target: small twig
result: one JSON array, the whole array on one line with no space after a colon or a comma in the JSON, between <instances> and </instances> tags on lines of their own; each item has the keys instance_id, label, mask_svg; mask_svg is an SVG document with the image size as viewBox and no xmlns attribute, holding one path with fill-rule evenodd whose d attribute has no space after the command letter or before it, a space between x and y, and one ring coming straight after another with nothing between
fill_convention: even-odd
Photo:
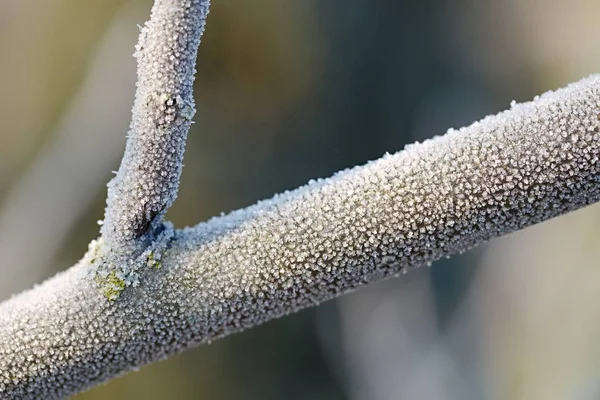
<instances>
[{"instance_id":1,"label":"small twig","mask_svg":"<svg viewBox=\"0 0 600 400\"><path fill-rule=\"evenodd\" d=\"M125 152L121 165L115 178L109 183L106 211L102 234L106 246L111 252L129 257L137 255L154 239L164 214L176 198L181 172L187 134L194 112L193 86L197 52L209 8L209 0L157 0L152 9L151 18L141 30L140 37L135 54L138 64L138 79L132 119Z\"/></svg>"}]
</instances>

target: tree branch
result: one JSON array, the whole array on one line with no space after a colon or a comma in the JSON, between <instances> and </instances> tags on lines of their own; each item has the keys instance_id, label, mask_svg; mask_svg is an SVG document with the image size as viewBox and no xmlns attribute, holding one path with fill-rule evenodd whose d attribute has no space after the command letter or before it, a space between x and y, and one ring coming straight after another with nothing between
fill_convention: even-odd
<instances>
[{"instance_id":1,"label":"tree branch","mask_svg":"<svg viewBox=\"0 0 600 400\"><path fill-rule=\"evenodd\" d=\"M135 368L204 342L241 330L318 303L358 287L469 248L497 236L543 221L600 200L600 76L594 76L545 95L457 131L411 146L398 153L274 197L253 206L174 233L171 241L146 253L139 286L126 288L113 302L97 287L98 243L92 243L89 252L75 267L0 305L0 394L2 398L60 398L84 389Z\"/></svg>"},{"instance_id":2,"label":"tree branch","mask_svg":"<svg viewBox=\"0 0 600 400\"><path fill-rule=\"evenodd\" d=\"M209 0L156 0L151 13L151 18L141 30L140 36L135 55L138 63L138 80L131 124L124 156L116 177L109 183L104 225L102 229L102 236L110 252L127 257L138 254L153 240L160 229L163 215L176 198L181 172L187 134L194 112L193 86L197 52L209 7Z\"/></svg>"},{"instance_id":3,"label":"tree branch","mask_svg":"<svg viewBox=\"0 0 600 400\"><path fill-rule=\"evenodd\" d=\"M176 232L161 219L176 197L186 138L194 111L192 92L197 51L208 10L208 0L156 0L150 20L142 30L136 53L138 61L138 86L129 137L121 167L109 186L106 213L101 239L92 243L87 254L78 264L35 288L0 304L0 397L5 398L62 398L158 359L206 341L235 332L331 298L339 294L465 249L495 237L600 200L600 172L597 161L600 153L600 78L595 76L465 128L348 171L197 226Z\"/></svg>"}]
</instances>

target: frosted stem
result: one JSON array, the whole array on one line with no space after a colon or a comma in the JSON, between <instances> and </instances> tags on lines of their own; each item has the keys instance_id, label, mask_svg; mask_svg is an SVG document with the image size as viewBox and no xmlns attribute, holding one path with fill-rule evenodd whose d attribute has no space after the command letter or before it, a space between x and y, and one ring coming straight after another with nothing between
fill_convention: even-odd
<instances>
[{"instance_id":1,"label":"frosted stem","mask_svg":"<svg viewBox=\"0 0 600 400\"><path fill-rule=\"evenodd\" d=\"M576 209L600 200L600 76L594 76L463 128L361 166L207 222L175 232L169 247L152 254L139 287L126 288L115 301L108 301L96 286L92 272L97 250L94 245L78 264L35 288L0 304L0 398L5 399L38 398L48 399L61 398L107 380L122 373L212 339L218 338L321 302L348 291L466 249L493 238Z\"/></svg>"},{"instance_id":2,"label":"frosted stem","mask_svg":"<svg viewBox=\"0 0 600 400\"><path fill-rule=\"evenodd\" d=\"M209 0L156 0L149 20L141 30L135 54L138 65L137 89L125 153L117 174L108 186L108 196L102 235L108 249L114 253L129 256L139 254L154 238L161 225L162 217L177 195L187 134L194 112L193 86L197 52L209 7Z\"/></svg>"}]
</instances>

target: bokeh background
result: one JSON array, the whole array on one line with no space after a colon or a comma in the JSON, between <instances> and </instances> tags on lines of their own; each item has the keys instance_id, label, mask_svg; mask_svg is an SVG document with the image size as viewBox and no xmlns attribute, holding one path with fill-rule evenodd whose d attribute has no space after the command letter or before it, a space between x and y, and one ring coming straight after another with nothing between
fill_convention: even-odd
<instances>
[{"instance_id":1,"label":"bokeh background","mask_svg":"<svg viewBox=\"0 0 600 400\"><path fill-rule=\"evenodd\" d=\"M600 70L600 2L589 0L215 0L199 55L196 95L198 112L189 139L179 199L167 216L182 228L331 173L402 149L405 144L439 134L508 107L511 100L522 101ZM396 279L372 285L344 297L141 369L76 397L80 399L375 399L600 399L600 206L593 206L515 234ZM98 231L97 220L102 218L106 184L121 158L134 93L135 65L132 55L140 25L148 18L151 0L0 0L0 300L29 287L76 262Z\"/></svg>"}]
</instances>

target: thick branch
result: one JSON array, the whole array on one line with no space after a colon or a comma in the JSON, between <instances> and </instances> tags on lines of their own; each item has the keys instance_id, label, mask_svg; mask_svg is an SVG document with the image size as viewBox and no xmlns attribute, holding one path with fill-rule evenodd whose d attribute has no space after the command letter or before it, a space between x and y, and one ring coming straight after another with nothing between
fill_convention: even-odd
<instances>
[{"instance_id":1,"label":"thick branch","mask_svg":"<svg viewBox=\"0 0 600 400\"><path fill-rule=\"evenodd\" d=\"M102 235L111 252L127 255L138 254L151 242L166 210L173 202L177 194L187 134L194 114L193 86L197 52L209 7L209 0L157 0L153 6L151 18L142 29L135 55L138 62L138 80L132 119L124 157L116 177L109 183L106 212Z\"/></svg>"},{"instance_id":2,"label":"thick branch","mask_svg":"<svg viewBox=\"0 0 600 400\"><path fill-rule=\"evenodd\" d=\"M69 395L137 367L206 341L245 329L320 302L363 285L427 263L499 236L600 200L600 76L595 76L467 127L407 148L403 151L281 195L248 208L175 233L169 248L161 252L161 261L147 264L140 286L126 288L116 301L109 301L97 290L95 279L94 246L79 264L39 286L0 305L0 395L3 399L32 398L52 399Z\"/></svg>"}]
</instances>

